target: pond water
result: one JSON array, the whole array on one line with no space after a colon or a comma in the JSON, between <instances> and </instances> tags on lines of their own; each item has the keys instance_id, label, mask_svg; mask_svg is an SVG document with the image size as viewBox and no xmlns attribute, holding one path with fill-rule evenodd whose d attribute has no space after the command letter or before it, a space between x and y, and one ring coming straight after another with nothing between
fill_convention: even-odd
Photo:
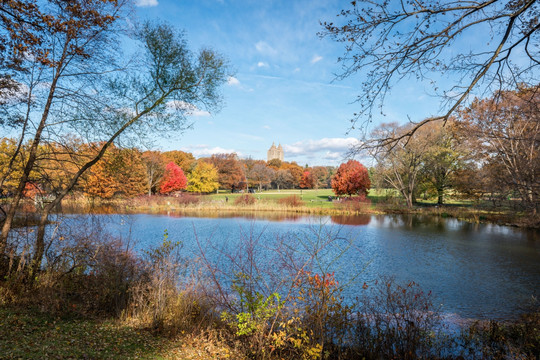
<instances>
[{"instance_id":1,"label":"pond water","mask_svg":"<svg viewBox=\"0 0 540 360\"><path fill-rule=\"evenodd\" d=\"M241 215L223 215L212 218L183 216L176 214L151 215L147 214L97 215L106 220L104 227L114 235L133 238L139 250L159 245L166 229L170 240L183 242L186 257L199 257L201 248L217 262L222 255L246 250L242 246L249 237L263 250L258 252L258 261L269 262L278 267L270 248L289 245L291 249L305 255L325 242L330 242L318 255L320 269L332 272L341 283L352 281L344 295L352 298L360 293L363 282L371 283L383 276L393 276L398 283L415 281L426 291L432 291L435 301L446 315L458 319L509 319L517 316L531 299L540 295L540 232L487 224L473 224L451 219L411 216L333 216L313 217L267 214L266 218ZM224 261L221 266L229 266Z\"/></svg>"}]
</instances>

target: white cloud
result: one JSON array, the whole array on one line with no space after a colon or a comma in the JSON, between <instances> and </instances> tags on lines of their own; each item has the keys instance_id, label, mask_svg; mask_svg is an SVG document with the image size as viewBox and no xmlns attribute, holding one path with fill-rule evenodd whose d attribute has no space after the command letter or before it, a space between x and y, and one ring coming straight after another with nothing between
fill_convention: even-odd
<instances>
[{"instance_id":1,"label":"white cloud","mask_svg":"<svg viewBox=\"0 0 540 360\"><path fill-rule=\"evenodd\" d=\"M187 116L194 116L198 117L209 116L211 115L208 111L202 110L198 108L194 105L183 101L179 101L175 100L174 101L170 101L167 103L167 107L177 110L181 111L185 111Z\"/></svg>"},{"instance_id":2,"label":"white cloud","mask_svg":"<svg viewBox=\"0 0 540 360\"><path fill-rule=\"evenodd\" d=\"M232 76L230 76L227 81L227 84L230 86L238 86L240 85L240 81L236 78Z\"/></svg>"},{"instance_id":3,"label":"white cloud","mask_svg":"<svg viewBox=\"0 0 540 360\"><path fill-rule=\"evenodd\" d=\"M277 53L277 51L267 43L263 41L260 41L255 44L255 46L256 50L262 54L267 55L276 55Z\"/></svg>"},{"instance_id":4,"label":"white cloud","mask_svg":"<svg viewBox=\"0 0 540 360\"><path fill-rule=\"evenodd\" d=\"M335 152L327 151L324 157L325 160L332 160L330 161L338 160L338 161L342 159L343 158L343 154L339 152Z\"/></svg>"},{"instance_id":5,"label":"white cloud","mask_svg":"<svg viewBox=\"0 0 540 360\"><path fill-rule=\"evenodd\" d=\"M272 128L268 125L264 125L263 128L269 130Z\"/></svg>"},{"instance_id":6,"label":"white cloud","mask_svg":"<svg viewBox=\"0 0 540 360\"><path fill-rule=\"evenodd\" d=\"M269 65L267 63L263 62L258 62L257 65L257 67L269 67Z\"/></svg>"},{"instance_id":7,"label":"white cloud","mask_svg":"<svg viewBox=\"0 0 540 360\"><path fill-rule=\"evenodd\" d=\"M301 69L298 67L294 69L293 72L296 73L300 71Z\"/></svg>"},{"instance_id":8,"label":"white cloud","mask_svg":"<svg viewBox=\"0 0 540 360\"><path fill-rule=\"evenodd\" d=\"M314 64L322 60L323 58L322 56L316 55L312 58L311 63Z\"/></svg>"},{"instance_id":9,"label":"white cloud","mask_svg":"<svg viewBox=\"0 0 540 360\"><path fill-rule=\"evenodd\" d=\"M158 0L136 0L136 6L141 7L150 7L157 6L158 4Z\"/></svg>"},{"instance_id":10,"label":"white cloud","mask_svg":"<svg viewBox=\"0 0 540 360\"><path fill-rule=\"evenodd\" d=\"M322 156L318 153L325 152L324 156L325 158L330 157L333 159L340 157L344 157L346 153L351 147L359 145L360 143L358 139L350 137L351 138L325 138L317 140L307 140L294 143L291 145L284 145L283 147L286 154L289 154L301 156L306 156L310 158Z\"/></svg>"},{"instance_id":11,"label":"white cloud","mask_svg":"<svg viewBox=\"0 0 540 360\"><path fill-rule=\"evenodd\" d=\"M204 144L200 144L198 145L190 146L182 148L181 151L191 152L196 158L203 157L207 157L215 154L228 153L226 154L235 153L239 156L242 154L232 149L226 149L218 146L214 147Z\"/></svg>"}]
</instances>

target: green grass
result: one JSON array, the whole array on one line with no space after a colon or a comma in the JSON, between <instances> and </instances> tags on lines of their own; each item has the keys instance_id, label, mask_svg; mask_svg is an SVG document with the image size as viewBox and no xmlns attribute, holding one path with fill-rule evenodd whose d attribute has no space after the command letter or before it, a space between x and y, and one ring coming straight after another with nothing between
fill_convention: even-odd
<instances>
[{"instance_id":1,"label":"green grass","mask_svg":"<svg viewBox=\"0 0 540 360\"><path fill-rule=\"evenodd\" d=\"M331 189L286 189L284 190L271 190L253 193L252 195L256 198L262 201L273 202L277 202L280 198L284 198L292 195L296 195L302 198L302 200L307 207L334 208L333 203L328 201L328 196L336 197ZM230 202L234 202L235 199L243 194L236 193L232 194L229 192L221 191L217 194L208 195L208 199L225 201L227 196Z\"/></svg>"}]
</instances>

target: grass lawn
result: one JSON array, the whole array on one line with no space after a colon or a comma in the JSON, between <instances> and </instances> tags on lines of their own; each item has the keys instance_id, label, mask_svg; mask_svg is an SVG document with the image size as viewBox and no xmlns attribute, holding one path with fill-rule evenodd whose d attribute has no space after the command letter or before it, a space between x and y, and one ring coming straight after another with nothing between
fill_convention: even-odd
<instances>
[{"instance_id":1,"label":"grass lawn","mask_svg":"<svg viewBox=\"0 0 540 360\"><path fill-rule=\"evenodd\" d=\"M301 197L307 207L314 207L333 208L333 203L328 201L328 196L336 197L331 189L291 189L277 190L273 190L263 191L252 194L254 197L263 201L273 202L277 202L278 199L294 195ZM212 194L207 196L213 200L220 200L225 201L226 197L233 203L235 199L243 194L236 193L232 194L227 191L221 191L217 194Z\"/></svg>"},{"instance_id":2,"label":"grass lawn","mask_svg":"<svg viewBox=\"0 0 540 360\"><path fill-rule=\"evenodd\" d=\"M98 320L57 318L30 309L7 307L0 307L0 359L187 359L196 360L227 359L231 357L227 348L223 346L217 346L204 340L198 342L187 338L179 338L173 339L155 336L152 332L125 325L116 320Z\"/></svg>"}]
</instances>

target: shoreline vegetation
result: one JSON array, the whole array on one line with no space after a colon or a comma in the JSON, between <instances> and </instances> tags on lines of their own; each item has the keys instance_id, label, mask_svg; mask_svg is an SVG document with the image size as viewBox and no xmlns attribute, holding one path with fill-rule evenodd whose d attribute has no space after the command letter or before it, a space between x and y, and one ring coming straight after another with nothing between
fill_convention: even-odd
<instances>
[{"instance_id":1,"label":"shoreline vegetation","mask_svg":"<svg viewBox=\"0 0 540 360\"><path fill-rule=\"evenodd\" d=\"M68 197L62 203L62 211L77 213L143 213L191 215L195 216L214 217L224 214L253 215L269 216L275 218L306 215L327 216L379 215L392 214L404 214L450 218L473 223L491 223L499 225L536 229L540 228L540 216L517 210L512 202L494 204L486 200L478 201L450 198L446 204L438 205L436 199L419 200L413 208L408 208L392 190L371 190L365 200L354 197L336 197L330 188L316 190L274 190L258 192L252 194L232 193L222 190L216 194L196 195L188 193L180 193L176 196L155 195L126 198L119 197L111 199L90 198L81 196Z\"/></svg>"},{"instance_id":2,"label":"shoreline vegetation","mask_svg":"<svg viewBox=\"0 0 540 360\"><path fill-rule=\"evenodd\" d=\"M273 244L272 261L283 266L266 268L260 264L260 245L256 234L245 234L233 249L224 249L202 238L198 258L184 257L181 243L171 243L165 230L161 245L136 253L129 239L116 238L104 231L98 218L89 216L78 227L54 234L58 239L47 250L47 260L31 280L26 275L31 260L26 250L0 258L0 356L7 359L30 358L202 359L373 359L388 358L411 359L536 359L540 353L540 313L536 299L522 304L523 316L505 321L471 319L466 323L448 323L430 292L424 292L416 282L402 283L384 277L355 284L342 284L331 267L321 267L318 257L327 252L337 257L348 248L347 240L331 234L319 232L315 239L301 238L298 244ZM207 195L147 196L101 200L73 196L65 198L59 211L66 213L148 213L215 216L225 214L275 216L277 220L311 215L328 215L347 223L347 219L373 215L407 213L480 222L493 221L496 216L518 222L520 216L504 218L511 210L485 208L461 201L442 206L419 203L411 213L390 191L372 191L365 200L345 197L339 202L328 189L308 190L269 191L251 194L220 193ZM360 286L363 294L351 303L346 302L343 294L347 286ZM37 204L27 200L22 213L31 219ZM24 250L32 246L22 233L17 242ZM206 257L208 252L222 251L216 263Z\"/></svg>"}]
</instances>

